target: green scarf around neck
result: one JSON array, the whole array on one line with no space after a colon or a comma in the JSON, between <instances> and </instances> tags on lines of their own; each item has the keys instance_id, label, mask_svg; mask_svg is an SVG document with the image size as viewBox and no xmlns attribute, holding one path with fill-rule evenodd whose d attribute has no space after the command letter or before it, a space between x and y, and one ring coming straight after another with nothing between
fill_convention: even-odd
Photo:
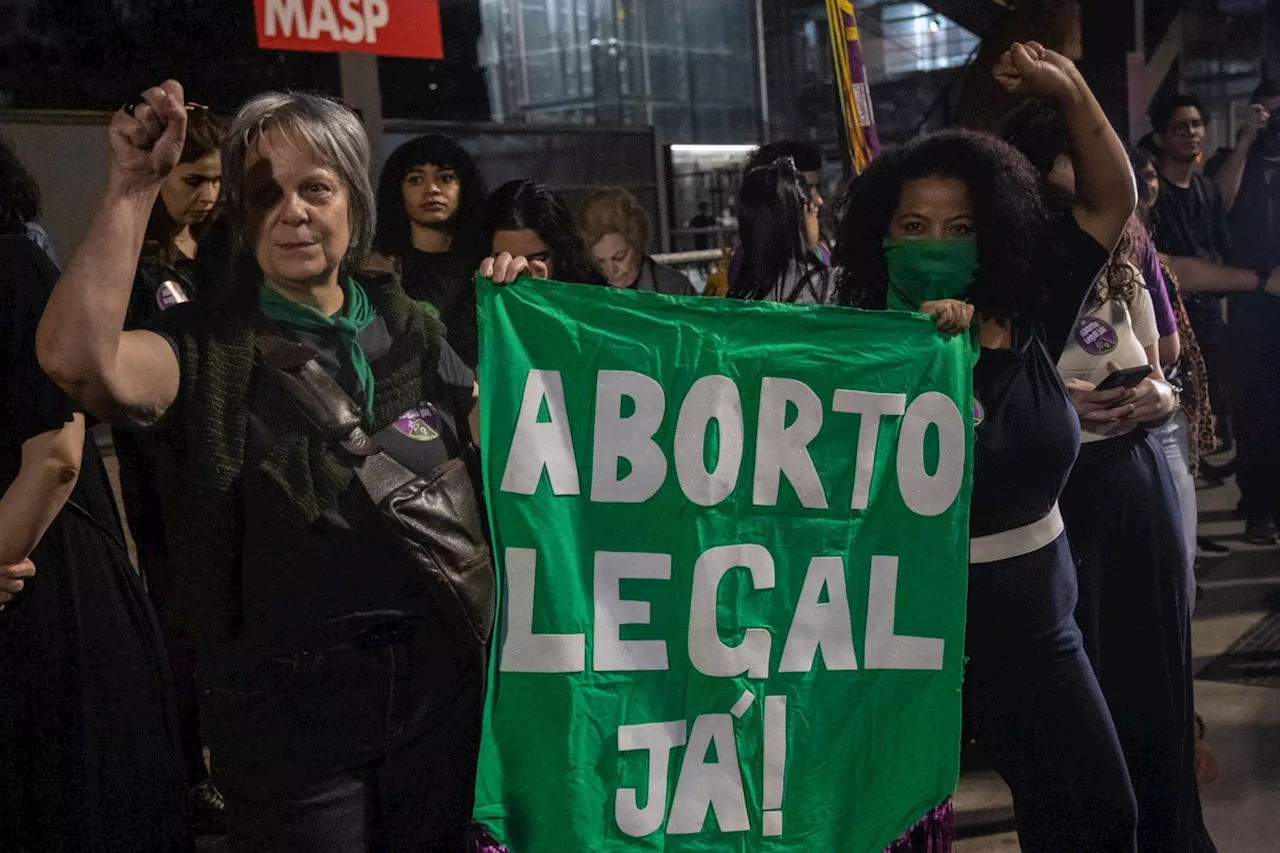
<instances>
[{"instance_id":1,"label":"green scarf around neck","mask_svg":"<svg viewBox=\"0 0 1280 853\"><path fill-rule=\"evenodd\" d=\"M344 288L345 299L342 310L331 317L314 308L288 299L264 283L259 288L259 309L264 316L288 327L311 332L336 332L350 359L361 390L366 420L372 421L374 393L374 378L372 369L360 344L360 335L376 320L377 314L363 288L355 279L347 278Z\"/></svg>"},{"instance_id":2,"label":"green scarf around neck","mask_svg":"<svg viewBox=\"0 0 1280 853\"><path fill-rule=\"evenodd\" d=\"M967 300L973 288L978 267L978 249L975 241L963 239L887 239L883 241L882 248L889 280L885 306L891 310L918 311L923 303L944 299ZM975 363L982 349L976 315L969 329L971 361Z\"/></svg>"}]
</instances>

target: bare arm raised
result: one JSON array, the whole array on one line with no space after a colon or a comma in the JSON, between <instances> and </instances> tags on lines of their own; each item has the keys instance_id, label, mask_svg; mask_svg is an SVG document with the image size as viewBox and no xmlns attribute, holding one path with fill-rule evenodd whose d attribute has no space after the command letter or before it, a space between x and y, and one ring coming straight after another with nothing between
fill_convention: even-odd
<instances>
[{"instance_id":1,"label":"bare arm raised","mask_svg":"<svg viewBox=\"0 0 1280 853\"><path fill-rule=\"evenodd\" d=\"M1068 128L1076 179L1076 201L1073 213L1080 227L1106 248L1114 250L1137 203L1136 187L1126 150L1081 74L1071 60L1035 42L1013 44L993 70L997 80L1010 93L1051 99L1060 110Z\"/></svg>"},{"instance_id":2,"label":"bare arm raised","mask_svg":"<svg viewBox=\"0 0 1280 853\"><path fill-rule=\"evenodd\" d=\"M120 110L110 123L111 164L108 185L86 235L51 294L39 326L36 344L40 365L55 382L99 418L122 427L144 427L157 422L176 397L179 385L179 365L171 348L161 336L148 331L124 331L125 317L148 219L163 181L179 160L184 145L187 117L181 84L169 81L144 93L142 102L131 111Z\"/></svg>"}]
</instances>

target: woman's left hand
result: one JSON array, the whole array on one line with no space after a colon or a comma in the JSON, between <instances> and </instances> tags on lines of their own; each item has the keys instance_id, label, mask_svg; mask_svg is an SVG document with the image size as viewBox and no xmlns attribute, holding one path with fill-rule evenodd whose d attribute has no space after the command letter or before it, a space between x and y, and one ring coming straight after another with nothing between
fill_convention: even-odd
<instances>
[{"instance_id":1,"label":"woman's left hand","mask_svg":"<svg viewBox=\"0 0 1280 853\"><path fill-rule=\"evenodd\" d=\"M1053 100L1059 100L1069 97L1077 91L1076 79L1078 72L1070 59L1033 41L1015 43L1002 56L993 70L994 77L1007 92L1026 97L1041 97Z\"/></svg>"},{"instance_id":2,"label":"woman's left hand","mask_svg":"<svg viewBox=\"0 0 1280 853\"><path fill-rule=\"evenodd\" d=\"M942 299L923 303L919 308L920 312L933 316L938 330L944 334L951 336L956 335L967 329L974 315L974 306L954 299Z\"/></svg>"},{"instance_id":3,"label":"woman's left hand","mask_svg":"<svg viewBox=\"0 0 1280 853\"><path fill-rule=\"evenodd\" d=\"M1171 414L1176 409L1176 398L1171 387L1168 383L1147 378L1140 383L1133 389L1133 394L1127 402L1133 409L1121 419L1125 421L1142 423L1157 420Z\"/></svg>"}]
</instances>

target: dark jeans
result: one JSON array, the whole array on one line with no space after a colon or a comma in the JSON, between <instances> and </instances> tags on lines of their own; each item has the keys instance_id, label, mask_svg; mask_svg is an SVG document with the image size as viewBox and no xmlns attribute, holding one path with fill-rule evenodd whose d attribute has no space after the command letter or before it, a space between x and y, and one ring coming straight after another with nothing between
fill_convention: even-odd
<instances>
[{"instance_id":1,"label":"dark jeans","mask_svg":"<svg viewBox=\"0 0 1280 853\"><path fill-rule=\"evenodd\" d=\"M1011 789L1021 850L1029 853L1134 853L1136 808L1126 766L1108 708L1088 660L1073 616L1077 597L1076 576L1065 534L1053 543L1032 554L999 563L971 565L966 649L969 656L965 688L974 733Z\"/></svg>"},{"instance_id":2,"label":"dark jeans","mask_svg":"<svg viewBox=\"0 0 1280 853\"><path fill-rule=\"evenodd\" d=\"M1190 596L1177 493L1162 449L1143 429L1126 436L1084 444L1060 502L1077 565L1081 595L1076 616L1122 743L1138 805L1138 848L1143 853L1189 853L1194 833L1193 676L1190 642Z\"/></svg>"},{"instance_id":3,"label":"dark jeans","mask_svg":"<svg viewBox=\"0 0 1280 853\"><path fill-rule=\"evenodd\" d=\"M268 659L252 664L205 668L202 678L214 778L227 801L230 842L236 853L366 853L461 853L472 813L484 676L479 666L457 651L432 621L416 620L373 632L355 643Z\"/></svg>"}]
</instances>

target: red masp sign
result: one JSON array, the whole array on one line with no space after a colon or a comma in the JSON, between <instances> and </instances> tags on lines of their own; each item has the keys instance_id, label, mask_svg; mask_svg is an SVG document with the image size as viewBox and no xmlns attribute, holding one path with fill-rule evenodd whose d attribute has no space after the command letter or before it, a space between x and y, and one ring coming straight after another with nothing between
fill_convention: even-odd
<instances>
[{"instance_id":1,"label":"red masp sign","mask_svg":"<svg viewBox=\"0 0 1280 853\"><path fill-rule=\"evenodd\" d=\"M264 49L327 52L355 51L387 56L439 59L443 54L438 0L254 0L258 46Z\"/></svg>"}]
</instances>

